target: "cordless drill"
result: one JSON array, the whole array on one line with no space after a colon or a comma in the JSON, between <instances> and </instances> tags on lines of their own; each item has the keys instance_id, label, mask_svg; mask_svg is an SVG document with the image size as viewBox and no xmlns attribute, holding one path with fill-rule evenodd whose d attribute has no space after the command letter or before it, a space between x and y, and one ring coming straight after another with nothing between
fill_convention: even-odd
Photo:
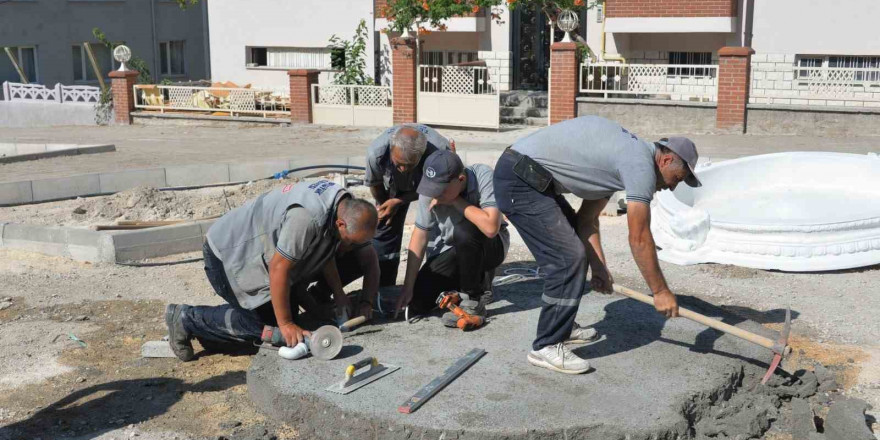
<instances>
[{"instance_id":1,"label":"cordless drill","mask_svg":"<svg viewBox=\"0 0 880 440\"><path fill-rule=\"evenodd\" d=\"M474 329L483 325L485 321L482 316L468 314L462 308L457 305L461 302L461 298L458 292L444 292L438 297L437 302L438 306L442 309L447 309L457 316L459 318L456 324L457 328L466 331Z\"/></svg>"}]
</instances>

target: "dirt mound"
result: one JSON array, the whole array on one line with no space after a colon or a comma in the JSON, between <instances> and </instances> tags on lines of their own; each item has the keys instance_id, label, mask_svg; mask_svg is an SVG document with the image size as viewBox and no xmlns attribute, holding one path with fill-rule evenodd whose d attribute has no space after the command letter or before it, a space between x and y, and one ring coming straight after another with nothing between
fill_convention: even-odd
<instances>
[{"instance_id":1,"label":"dirt mound","mask_svg":"<svg viewBox=\"0 0 880 440\"><path fill-rule=\"evenodd\" d=\"M186 220L204 218L220 215L243 204L248 200L257 196L278 186L294 183L294 180L266 180L231 186L207 188L184 191L163 191L149 187L140 187L121 192L110 196L83 200L72 212L72 219L79 223L87 223L114 222L120 220L141 220L145 221L166 220Z\"/></svg>"}]
</instances>

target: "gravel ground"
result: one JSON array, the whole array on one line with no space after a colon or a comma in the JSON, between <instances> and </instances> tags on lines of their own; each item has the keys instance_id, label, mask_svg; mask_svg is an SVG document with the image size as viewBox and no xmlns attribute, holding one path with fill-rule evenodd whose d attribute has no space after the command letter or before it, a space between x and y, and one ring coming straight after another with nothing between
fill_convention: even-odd
<instances>
[{"instance_id":1,"label":"gravel ground","mask_svg":"<svg viewBox=\"0 0 880 440\"><path fill-rule=\"evenodd\" d=\"M206 281L199 263L147 268L136 268L105 264L88 264L16 251L0 250L0 299L11 296L10 307L0 311L1 389L0 437L14 429L48 430L59 438L131 438L133 432L144 438L216 438L220 435L243 438L265 429L295 437L295 427L273 425L252 409L241 377L248 364L248 356L204 356L195 363L181 364L169 359L140 360L139 347L144 341L158 339L166 332L160 316L165 303L215 304L219 302ZM880 409L880 348L876 340L880 325L873 314L880 304L876 283L880 267L819 274L793 274L754 270L722 265L680 266L661 264L674 291L693 302L706 301L777 329L781 310L791 301L795 317L793 343L796 353L786 366L791 369L816 361L848 367L847 393L867 399ZM165 381L147 395L159 403L147 409L136 399L114 398L100 404L113 405L122 420L102 413L83 415L86 409L63 411L51 405L65 396L94 393L94 389L122 383L125 392L140 392L153 380ZM625 217L602 217L603 243L617 283L642 290L646 289L628 252ZM506 262L533 267L533 260L516 233ZM69 338L72 333L89 345L85 349ZM215 379L208 391L201 391L200 385ZM174 256L182 259L198 254ZM355 282L347 290L360 288Z\"/></svg>"}]
</instances>

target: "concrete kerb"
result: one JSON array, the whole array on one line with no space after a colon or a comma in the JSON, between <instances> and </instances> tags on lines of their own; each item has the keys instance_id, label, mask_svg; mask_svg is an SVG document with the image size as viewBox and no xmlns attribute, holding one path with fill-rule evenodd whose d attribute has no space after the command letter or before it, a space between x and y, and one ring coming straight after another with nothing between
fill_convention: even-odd
<instances>
[{"instance_id":1,"label":"concrete kerb","mask_svg":"<svg viewBox=\"0 0 880 440\"><path fill-rule=\"evenodd\" d=\"M110 144L100 145L55 144L0 144L0 164L26 161L84 154L93 154L116 151L115 145Z\"/></svg>"},{"instance_id":2,"label":"concrete kerb","mask_svg":"<svg viewBox=\"0 0 880 440\"><path fill-rule=\"evenodd\" d=\"M206 233L214 219L133 231L98 231L76 228L0 223L0 248L15 249L68 258L78 261L98 263L112 263L161 257L200 250Z\"/></svg>"}]
</instances>

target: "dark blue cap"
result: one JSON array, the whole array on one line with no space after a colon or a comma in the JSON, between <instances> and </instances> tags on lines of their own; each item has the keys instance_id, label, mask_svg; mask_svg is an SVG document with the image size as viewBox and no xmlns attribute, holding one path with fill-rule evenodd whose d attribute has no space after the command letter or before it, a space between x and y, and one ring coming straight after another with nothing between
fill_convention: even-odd
<instances>
[{"instance_id":1,"label":"dark blue cap","mask_svg":"<svg viewBox=\"0 0 880 440\"><path fill-rule=\"evenodd\" d=\"M423 176L417 190L420 195L435 198L441 195L445 189L447 184L459 176L463 172L464 168L462 161L455 153L447 150L438 150L427 157L425 161L423 172Z\"/></svg>"}]
</instances>

